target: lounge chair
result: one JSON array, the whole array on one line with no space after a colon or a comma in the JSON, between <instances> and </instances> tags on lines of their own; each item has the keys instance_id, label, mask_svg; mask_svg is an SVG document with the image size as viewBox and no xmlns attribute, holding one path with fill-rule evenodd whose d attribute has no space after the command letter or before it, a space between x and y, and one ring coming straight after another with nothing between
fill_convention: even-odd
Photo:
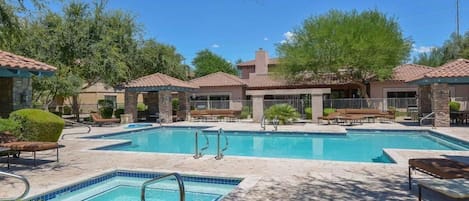
<instances>
[{"instance_id":1,"label":"lounge chair","mask_svg":"<svg viewBox=\"0 0 469 201\"><path fill-rule=\"evenodd\" d=\"M120 119L114 118L106 119L102 118L102 116L100 114L96 113L91 113L90 115L94 123L98 124L99 126L103 126L101 125L105 124L120 123Z\"/></svg>"},{"instance_id":2,"label":"lounge chair","mask_svg":"<svg viewBox=\"0 0 469 201\"><path fill-rule=\"evenodd\" d=\"M451 179L464 178L469 179L469 164L453 160L442 158L419 158L417 159L409 159L409 167L408 177L409 189L413 188L411 182L412 179L411 170L416 170L423 173L427 174L440 179Z\"/></svg>"},{"instance_id":3,"label":"lounge chair","mask_svg":"<svg viewBox=\"0 0 469 201\"><path fill-rule=\"evenodd\" d=\"M51 142L29 141L17 141L17 140L13 135L9 134L0 134L1 135L2 135L1 139L8 139L8 141L3 141L0 143L0 147L3 147L8 148L13 152L18 152L18 156L20 152L32 152L34 157L34 166L36 166L36 152L41 151L56 149L56 153L57 163L59 160L59 144L56 142Z\"/></svg>"}]
</instances>

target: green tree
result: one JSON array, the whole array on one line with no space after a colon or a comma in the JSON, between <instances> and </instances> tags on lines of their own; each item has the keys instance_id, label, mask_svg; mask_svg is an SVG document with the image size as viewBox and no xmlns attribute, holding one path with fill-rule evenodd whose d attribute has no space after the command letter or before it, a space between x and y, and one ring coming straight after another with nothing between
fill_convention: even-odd
<instances>
[{"instance_id":1,"label":"green tree","mask_svg":"<svg viewBox=\"0 0 469 201\"><path fill-rule=\"evenodd\" d=\"M292 39L278 45L277 48L280 58L280 75L294 81L302 79L302 75L309 74L307 75L318 76L324 73L337 73L338 76L346 76L351 78L355 84L361 86L362 95L367 97L365 83L372 77L380 79L386 78L390 76L394 67L404 62L408 57L411 47L411 43L410 39L404 37L396 20L385 15L376 10L372 10L360 12L355 11L345 12L333 10L326 14L309 18L305 20L301 27L294 30ZM338 73L344 71L348 73Z\"/></svg>"},{"instance_id":2,"label":"green tree","mask_svg":"<svg viewBox=\"0 0 469 201\"><path fill-rule=\"evenodd\" d=\"M462 36L458 36L457 34L452 34L450 38L440 47L434 48L431 52L418 54L418 56L414 58L414 63L430 66L440 66L452 60L462 58L469 59L469 32Z\"/></svg>"},{"instance_id":3,"label":"green tree","mask_svg":"<svg viewBox=\"0 0 469 201\"><path fill-rule=\"evenodd\" d=\"M214 53L207 49L198 52L195 58L193 59L192 64L195 68L195 77L201 77L212 73L219 72L219 71L235 75L237 75L237 71L232 64L220 56Z\"/></svg>"}]
</instances>

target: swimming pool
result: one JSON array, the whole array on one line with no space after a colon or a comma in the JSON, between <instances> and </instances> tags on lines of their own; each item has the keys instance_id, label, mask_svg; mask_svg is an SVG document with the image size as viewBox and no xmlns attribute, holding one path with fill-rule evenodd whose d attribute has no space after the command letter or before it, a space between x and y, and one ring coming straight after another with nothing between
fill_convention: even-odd
<instances>
[{"instance_id":1,"label":"swimming pool","mask_svg":"<svg viewBox=\"0 0 469 201\"><path fill-rule=\"evenodd\" d=\"M403 149L438 150L469 150L469 145L464 142L455 140L432 132L422 131L387 131L365 130L348 130L346 134L325 134L303 133L261 132L225 132L229 143L228 148L224 154L228 156L247 156L279 158L315 159L341 161L392 163L393 161L382 150L386 148ZM165 127L136 132L128 132L95 137L103 139L119 139L130 140L126 143L98 148L102 150L125 151L171 153L194 154L195 145L195 130L200 132L201 128L184 128ZM204 154L216 154L216 132L204 131L209 140L209 147ZM199 135L199 147L203 147L206 143L204 135ZM225 146L225 139L221 138L221 144Z\"/></svg>"},{"instance_id":2,"label":"swimming pool","mask_svg":"<svg viewBox=\"0 0 469 201\"><path fill-rule=\"evenodd\" d=\"M28 199L34 201L75 201L79 200L84 201L109 201L107 200L119 201L140 200L140 190L143 182L165 174L158 173L116 170L87 180L79 183L68 186ZM186 191L186 201L215 201L219 200L225 195L232 191L242 180L238 178L227 178L183 175L184 184ZM178 200L179 194L176 180L169 179L147 186L146 195L147 200L166 201Z\"/></svg>"},{"instance_id":3,"label":"swimming pool","mask_svg":"<svg viewBox=\"0 0 469 201\"><path fill-rule=\"evenodd\" d=\"M144 128L153 126L153 124L149 123L130 123L132 124L128 124L123 128L128 129Z\"/></svg>"}]
</instances>

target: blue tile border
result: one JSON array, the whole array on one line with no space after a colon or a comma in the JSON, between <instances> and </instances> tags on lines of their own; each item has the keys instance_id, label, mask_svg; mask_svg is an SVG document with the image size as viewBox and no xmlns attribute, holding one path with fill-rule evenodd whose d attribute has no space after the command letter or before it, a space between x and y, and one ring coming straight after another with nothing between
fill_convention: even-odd
<instances>
[{"instance_id":1,"label":"blue tile border","mask_svg":"<svg viewBox=\"0 0 469 201\"><path fill-rule=\"evenodd\" d=\"M316 132L296 131L259 131L239 130L224 130L224 132L229 134L236 135L254 135L252 134L259 135L274 135L295 136L302 136L307 135L316 136L314 135L323 136L334 136L338 137L345 136L348 134L345 132ZM202 130L203 132L208 134L216 133L219 131L215 130Z\"/></svg>"},{"instance_id":2,"label":"blue tile border","mask_svg":"<svg viewBox=\"0 0 469 201\"><path fill-rule=\"evenodd\" d=\"M105 173L101 175L73 184L39 195L27 200L34 201L45 201L53 199L62 194L76 191L87 187L92 185L97 184L115 177L122 176L120 177L142 178L149 179L161 176L168 173L150 172L137 171L123 170L116 170L111 172ZM243 179L239 178L215 177L207 176L182 175L183 180L186 182L197 182L202 183L221 184L237 186ZM169 180L174 180L173 178Z\"/></svg>"},{"instance_id":3,"label":"blue tile border","mask_svg":"<svg viewBox=\"0 0 469 201\"><path fill-rule=\"evenodd\" d=\"M176 128L185 129L183 128L192 129L202 129L211 128L208 126L164 126L160 127L156 127L144 128L133 130L127 130L111 133L105 134L101 134L92 136L80 137L83 139L102 139L106 137L108 137L125 134L138 133L151 130L157 130L167 128Z\"/></svg>"}]
</instances>

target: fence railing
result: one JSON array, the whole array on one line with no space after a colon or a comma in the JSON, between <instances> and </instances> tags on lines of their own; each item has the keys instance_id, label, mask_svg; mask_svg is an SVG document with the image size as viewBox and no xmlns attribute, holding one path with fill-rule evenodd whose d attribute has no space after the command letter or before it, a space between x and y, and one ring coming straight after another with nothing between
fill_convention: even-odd
<instances>
[{"instance_id":1,"label":"fence railing","mask_svg":"<svg viewBox=\"0 0 469 201\"><path fill-rule=\"evenodd\" d=\"M268 100L264 100L264 110L268 109L269 108L274 105L279 104L287 104L291 106L296 109L303 119L305 116L305 108L311 107L311 101L307 99L266 99Z\"/></svg>"},{"instance_id":2,"label":"fence railing","mask_svg":"<svg viewBox=\"0 0 469 201\"><path fill-rule=\"evenodd\" d=\"M409 107L413 107L417 106L417 98L371 98L367 99L363 98L350 98L348 99L327 99L323 101L323 107L328 108L334 108L338 109L349 108L362 109L366 108L373 109L378 109L382 111L386 111L390 109L394 109L402 111L406 111Z\"/></svg>"},{"instance_id":3,"label":"fence railing","mask_svg":"<svg viewBox=\"0 0 469 201\"><path fill-rule=\"evenodd\" d=\"M244 110L251 111L252 105L252 101L250 100L192 100L188 103L190 103L190 108L193 110L206 110L221 109L240 110Z\"/></svg>"}]
</instances>

